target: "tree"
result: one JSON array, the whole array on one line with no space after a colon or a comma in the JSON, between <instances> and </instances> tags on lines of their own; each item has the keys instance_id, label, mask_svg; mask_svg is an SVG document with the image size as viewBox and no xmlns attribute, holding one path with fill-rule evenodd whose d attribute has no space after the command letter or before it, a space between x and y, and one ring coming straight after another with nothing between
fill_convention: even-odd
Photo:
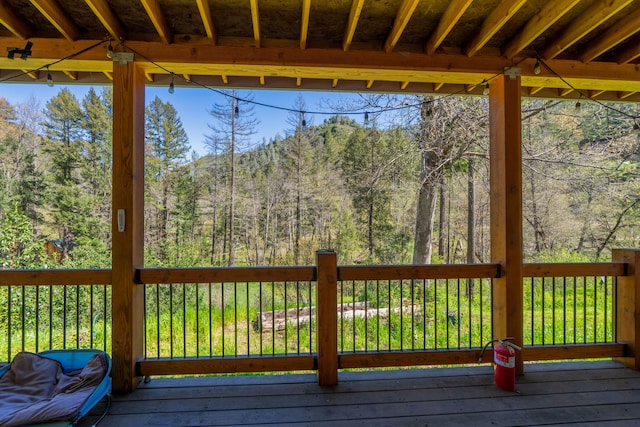
<instances>
[{"instance_id":1,"label":"tree","mask_svg":"<svg viewBox=\"0 0 640 427\"><path fill-rule=\"evenodd\" d=\"M236 151L247 148L248 138L253 134L258 123L254 117L252 99L250 95L243 99L239 98L238 91L234 90L224 92L226 101L220 104L215 104L209 112L212 117L216 120L216 124L208 126L215 134L208 136L208 140L218 146L222 143L224 146L222 152L228 166L228 266L235 266L236 236L235 238L236 224Z\"/></svg>"},{"instance_id":2,"label":"tree","mask_svg":"<svg viewBox=\"0 0 640 427\"><path fill-rule=\"evenodd\" d=\"M152 226L155 230L155 241L150 242L158 248L157 253L161 260L166 261L168 246L170 242L168 238L168 228L174 193L176 169L186 162L186 156L190 149L188 137L176 110L169 102L163 102L157 95L146 108L145 119L146 155L147 194L151 201L155 213L153 217Z\"/></svg>"},{"instance_id":3,"label":"tree","mask_svg":"<svg viewBox=\"0 0 640 427\"><path fill-rule=\"evenodd\" d=\"M86 194L79 185L81 179L80 168L83 162L82 151L83 144L82 137L82 127L83 113L76 98L69 90L65 88L47 102L44 114L45 120L43 125L45 132L45 151L51 158L49 202L52 209L52 220L51 225L58 230L58 236L62 240L64 249L71 247L75 238L90 235L93 228L88 220L92 218L90 208L90 204L87 200Z\"/></svg>"}]
</instances>

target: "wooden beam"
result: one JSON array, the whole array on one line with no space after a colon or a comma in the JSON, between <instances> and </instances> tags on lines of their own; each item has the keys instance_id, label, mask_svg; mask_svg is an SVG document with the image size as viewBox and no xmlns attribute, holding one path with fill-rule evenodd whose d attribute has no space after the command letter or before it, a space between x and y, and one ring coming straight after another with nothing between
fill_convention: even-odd
<instances>
[{"instance_id":1,"label":"wooden beam","mask_svg":"<svg viewBox=\"0 0 640 427\"><path fill-rule=\"evenodd\" d=\"M440 82L438 83L434 83L433 86L433 90L434 92L438 92L444 85L444 82Z\"/></svg>"},{"instance_id":2,"label":"wooden beam","mask_svg":"<svg viewBox=\"0 0 640 427\"><path fill-rule=\"evenodd\" d=\"M542 53L542 57L546 59L553 58L577 42L604 22L616 14L634 0L599 0L594 3L565 27L561 31L547 46Z\"/></svg>"},{"instance_id":3,"label":"wooden beam","mask_svg":"<svg viewBox=\"0 0 640 427\"><path fill-rule=\"evenodd\" d=\"M221 78L224 84L227 85L229 84L228 76L224 74L220 76L222 77Z\"/></svg>"},{"instance_id":4,"label":"wooden beam","mask_svg":"<svg viewBox=\"0 0 640 427\"><path fill-rule=\"evenodd\" d=\"M61 9L57 2L53 0L29 0L47 19L67 40L74 41L80 38L81 34L80 30L76 26L68 17L69 13Z\"/></svg>"},{"instance_id":5,"label":"wooden beam","mask_svg":"<svg viewBox=\"0 0 640 427\"><path fill-rule=\"evenodd\" d=\"M173 42L173 34L171 30L166 22L164 15L157 0L140 0L147 14L151 20L162 41L166 44L169 44Z\"/></svg>"},{"instance_id":6,"label":"wooden beam","mask_svg":"<svg viewBox=\"0 0 640 427\"><path fill-rule=\"evenodd\" d=\"M266 76L262 75L260 76L259 77L260 85L263 86L265 85L265 77Z\"/></svg>"},{"instance_id":7,"label":"wooden beam","mask_svg":"<svg viewBox=\"0 0 640 427\"><path fill-rule=\"evenodd\" d=\"M318 251L316 255L317 275L317 310L316 314L317 334L317 377L319 385L326 386L336 385L338 381L338 372L337 319L336 311L337 303L337 257L334 251Z\"/></svg>"},{"instance_id":8,"label":"wooden beam","mask_svg":"<svg viewBox=\"0 0 640 427\"><path fill-rule=\"evenodd\" d=\"M39 79L39 72L30 70L22 69L22 73L28 76L32 79L35 80Z\"/></svg>"},{"instance_id":9,"label":"wooden beam","mask_svg":"<svg viewBox=\"0 0 640 427\"><path fill-rule=\"evenodd\" d=\"M302 85L302 80L301 78L297 78L296 81L296 86L299 87Z\"/></svg>"},{"instance_id":10,"label":"wooden beam","mask_svg":"<svg viewBox=\"0 0 640 427\"><path fill-rule=\"evenodd\" d=\"M605 90L591 90L587 92L590 99L594 99L606 92Z\"/></svg>"},{"instance_id":11,"label":"wooden beam","mask_svg":"<svg viewBox=\"0 0 640 427\"><path fill-rule=\"evenodd\" d=\"M86 3L100 21L112 38L116 40L127 40L127 32L122 25L120 21L106 1L107 0L85 0Z\"/></svg>"},{"instance_id":12,"label":"wooden beam","mask_svg":"<svg viewBox=\"0 0 640 427\"><path fill-rule=\"evenodd\" d=\"M360 16L365 0L353 0L351 8L343 38L342 45L343 50L345 51L349 50Z\"/></svg>"},{"instance_id":13,"label":"wooden beam","mask_svg":"<svg viewBox=\"0 0 640 427\"><path fill-rule=\"evenodd\" d=\"M409 81L405 81L400 83L400 88L401 90L405 90L410 83Z\"/></svg>"},{"instance_id":14,"label":"wooden beam","mask_svg":"<svg viewBox=\"0 0 640 427\"><path fill-rule=\"evenodd\" d=\"M640 42L635 43L631 42L624 48L620 51L616 57L616 62L619 64L626 64L640 57Z\"/></svg>"},{"instance_id":15,"label":"wooden beam","mask_svg":"<svg viewBox=\"0 0 640 427\"><path fill-rule=\"evenodd\" d=\"M587 45L579 56L580 60L586 63L590 62L630 37L634 34L640 31L640 7L620 20L613 26L609 28Z\"/></svg>"},{"instance_id":16,"label":"wooden beam","mask_svg":"<svg viewBox=\"0 0 640 427\"><path fill-rule=\"evenodd\" d=\"M208 38L213 41L214 44L217 43L217 35L213 23L210 6L208 0L196 0L199 12Z\"/></svg>"},{"instance_id":17,"label":"wooden beam","mask_svg":"<svg viewBox=\"0 0 640 427\"><path fill-rule=\"evenodd\" d=\"M375 81L375 80L370 79L372 80L367 80L366 83L366 88L369 89L372 87Z\"/></svg>"},{"instance_id":18,"label":"wooden beam","mask_svg":"<svg viewBox=\"0 0 640 427\"><path fill-rule=\"evenodd\" d=\"M181 42L172 44L170 49L161 41L150 42L126 42L126 46L149 58L153 58L156 63L177 74L190 74L194 76L231 76L256 78L261 75L277 76L289 79L301 78L315 81L339 79L357 86L368 80L387 82L412 81L412 86L419 90L426 84L443 83L453 91L455 85L477 83L503 72L504 68L512 64L507 58L476 55L471 57L461 54L408 55L401 52L366 51L316 48L312 49L269 47L258 49L249 47L216 46L209 43L196 44ZM571 85L582 90L632 91L640 93L640 81L636 64L618 64L611 62L594 62L587 64L577 61L554 59L545 62L558 74L546 73L539 75L523 72L522 85L528 87L562 88L567 86L563 79ZM64 61L59 68L84 73L101 73L112 70L112 60L106 57L104 48L90 47L104 40L82 40L71 42L59 39L32 39L34 46L33 54L29 59L29 68L38 69L86 48L86 52ZM19 70L25 67L22 61L11 60L0 56L0 70ZM24 41L17 38L0 38L0 51L6 51L6 47L24 46ZM157 65L141 60L139 65L147 72L158 73ZM524 61L523 70L533 69L534 59ZM276 86L285 79L272 82Z\"/></svg>"},{"instance_id":19,"label":"wooden beam","mask_svg":"<svg viewBox=\"0 0 640 427\"><path fill-rule=\"evenodd\" d=\"M384 47L384 51L387 53L391 52L396 44L409 21L415 10L420 0L403 0L395 19L391 30L387 37Z\"/></svg>"},{"instance_id":20,"label":"wooden beam","mask_svg":"<svg viewBox=\"0 0 640 427\"><path fill-rule=\"evenodd\" d=\"M527 91L529 95L533 96L534 95L539 92L544 88L542 87L529 87Z\"/></svg>"},{"instance_id":21,"label":"wooden beam","mask_svg":"<svg viewBox=\"0 0 640 427\"><path fill-rule=\"evenodd\" d=\"M485 45L508 21L528 0L502 0L485 20L480 29L473 38L467 45L464 52L469 57L473 55Z\"/></svg>"},{"instance_id":22,"label":"wooden beam","mask_svg":"<svg viewBox=\"0 0 640 427\"><path fill-rule=\"evenodd\" d=\"M623 100L638 92L632 91L621 91L619 92L618 93L617 97L619 100Z\"/></svg>"},{"instance_id":23,"label":"wooden beam","mask_svg":"<svg viewBox=\"0 0 640 427\"><path fill-rule=\"evenodd\" d=\"M436 28L427 41L425 45L425 52L430 55L434 53L459 20L470 5L473 0L452 0L449 4L446 10L442 16Z\"/></svg>"},{"instance_id":24,"label":"wooden beam","mask_svg":"<svg viewBox=\"0 0 640 427\"><path fill-rule=\"evenodd\" d=\"M490 222L491 262L501 265L502 276L493 280L493 339L501 339L514 336L514 343L523 346L523 259L522 212L521 89L520 78L501 75L490 80L489 106L490 150ZM516 374L523 374L522 357L517 357Z\"/></svg>"},{"instance_id":25,"label":"wooden beam","mask_svg":"<svg viewBox=\"0 0 640 427\"><path fill-rule=\"evenodd\" d=\"M619 359L623 363L627 366L637 370L640 369L640 251L629 249L614 249L612 252L612 260L618 262L625 262L628 266L628 271L626 275L617 278L616 315L616 329L617 341L626 344L625 356Z\"/></svg>"},{"instance_id":26,"label":"wooden beam","mask_svg":"<svg viewBox=\"0 0 640 427\"><path fill-rule=\"evenodd\" d=\"M63 70L63 73L68 76L71 80L78 80L78 74L80 74L76 71L73 71Z\"/></svg>"},{"instance_id":27,"label":"wooden beam","mask_svg":"<svg viewBox=\"0 0 640 427\"><path fill-rule=\"evenodd\" d=\"M332 79L332 87L335 88L338 84L339 79Z\"/></svg>"},{"instance_id":28,"label":"wooden beam","mask_svg":"<svg viewBox=\"0 0 640 427\"><path fill-rule=\"evenodd\" d=\"M581 0L553 0L545 3L541 10L527 22L521 31L513 37L503 50L503 54L508 58L512 58L523 50L541 34L574 7Z\"/></svg>"},{"instance_id":29,"label":"wooden beam","mask_svg":"<svg viewBox=\"0 0 640 427\"><path fill-rule=\"evenodd\" d=\"M574 91L574 89L572 88L562 88L558 90L558 92L560 97L565 97Z\"/></svg>"},{"instance_id":30,"label":"wooden beam","mask_svg":"<svg viewBox=\"0 0 640 427\"><path fill-rule=\"evenodd\" d=\"M300 49L305 49L306 47L310 14L310 10L311 0L302 0L302 15L301 19L300 42Z\"/></svg>"},{"instance_id":31,"label":"wooden beam","mask_svg":"<svg viewBox=\"0 0 640 427\"><path fill-rule=\"evenodd\" d=\"M257 48L261 47L261 46L259 15L258 0L250 0L253 29L255 46Z\"/></svg>"},{"instance_id":32,"label":"wooden beam","mask_svg":"<svg viewBox=\"0 0 640 427\"><path fill-rule=\"evenodd\" d=\"M6 28L17 37L21 39L26 39L30 37L31 31L26 23L16 15L4 1L0 1L0 24Z\"/></svg>"},{"instance_id":33,"label":"wooden beam","mask_svg":"<svg viewBox=\"0 0 640 427\"><path fill-rule=\"evenodd\" d=\"M112 207L112 328L113 392L118 393L128 393L133 391L139 382L136 372L136 363L143 355L143 315L144 311L143 286L136 283L136 269L143 266L144 238L144 124L145 94L144 73L135 61L122 65L113 61L113 140Z\"/></svg>"},{"instance_id":34,"label":"wooden beam","mask_svg":"<svg viewBox=\"0 0 640 427\"><path fill-rule=\"evenodd\" d=\"M113 81L113 73L111 72L104 72L104 74L107 78L108 80Z\"/></svg>"}]
</instances>

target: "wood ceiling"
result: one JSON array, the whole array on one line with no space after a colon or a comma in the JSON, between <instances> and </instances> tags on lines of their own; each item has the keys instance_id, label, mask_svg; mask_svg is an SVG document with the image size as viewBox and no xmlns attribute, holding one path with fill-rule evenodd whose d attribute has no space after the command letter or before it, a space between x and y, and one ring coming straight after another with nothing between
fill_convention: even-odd
<instances>
[{"instance_id":1,"label":"wood ceiling","mask_svg":"<svg viewBox=\"0 0 640 427\"><path fill-rule=\"evenodd\" d=\"M640 0L196 0L0 0L0 49L8 54L0 58L0 82L45 82L49 73L59 83L108 83L114 66L113 59L106 57L110 45L117 61L131 53L144 69L149 84L202 85L219 87L427 93L482 93L483 82L509 69L521 73L523 96L566 98L588 97L601 100L640 101ZM33 43L26 60L20 59L27 42Z\"/></svg>"}]
</instances>

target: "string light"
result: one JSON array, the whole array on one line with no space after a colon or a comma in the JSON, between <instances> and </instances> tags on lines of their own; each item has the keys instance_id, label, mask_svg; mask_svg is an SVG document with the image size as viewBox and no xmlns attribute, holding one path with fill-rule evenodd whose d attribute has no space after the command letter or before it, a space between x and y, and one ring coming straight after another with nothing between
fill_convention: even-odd
<instances>
[{"instance_id":1,"label":"string light","mask_svg":"<svg viewBox=\"0 0 640 427\"><path fill-rule=\"evenodd\" d=\"M51 73L49 71L48 66L47 69L47 84L49 87L53 87L54 86L54 82Z\"/></svg>"},{"instance_id":2,"label":"string light","mask_svg":"<svg viewBox=\"0 0 640 427\"><path fill-rule=\"evenodd\" d=\"M578 100L575 105L575 107L574 109L576 113L580 113L581 111L581 102L580 104L581 94Z\"/></svg>"},{"instance_id":3,"label":"string light","mask_svg":"<svg viewBox=\"0 0 640 427\"><path fill-rule=\"evenodd\" d=\"M487 80L483 80L484 87L483 88L483 92L482 92L485 96L489 94L489 84Z\"/></svg>"},{"instance_id":4,"label":"string light","mask_svg":"<svg viewBox=\"0 0 640 427\"><path fill-rule=\"evenodd\" d=\"M171 73L171 83L170 81L168 92L171 94L173 94L175 89L174 82L174 75L175 74Z\"/></svg>"},{"instance_id":5,"label":"string light","mask_svg":"<svg viewBox=\"0 0 640 427\"><path fill-rule=\"evenodd\" d=\"M106 54L107 58L112 59L113 57L113 48L110 40L107 48L107 52Z\"/></svg>"},{"instance_id":6,"label":"string light","mask_svg":"<svg viewBox=\"0 0 640 427\"><path fill-rule=\"evenodd\" d=\"M237 120L239 117L239 107L237 104L234 109L234 115Z\"/></svg>"},{"instance_id":7,"label":"string light","mask_svg":"<svg viewBox=\"0 0 640 427\"><path fill-rule=\"evenodd\" d=\"M541 64L539 59L537 59L533 69L534 74L537 75L541 74Z\"/></svg>"}]
</instances>

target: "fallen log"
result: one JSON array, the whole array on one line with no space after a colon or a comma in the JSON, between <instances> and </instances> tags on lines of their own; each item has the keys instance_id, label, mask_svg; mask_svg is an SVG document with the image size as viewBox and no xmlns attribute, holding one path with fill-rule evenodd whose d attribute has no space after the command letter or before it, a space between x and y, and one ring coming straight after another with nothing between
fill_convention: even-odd
<instances>
[{"instance_id":1,"label":"fallen log","mask_svg":"<svg viewBox=\"0 0 640 427\"><path fill-rule=\"evenodd\" d=\"M279 331L285 330L287 325L298 326L308 323L314 319L315 315L315 306L278 310L258 312L256 318L252 323L253 327L256 332L262 331L262 332L274 330ZM338 319L370 318L377 317L381 319L387 319L390 313L397 314L401 312L405 315L413 315L418 317L422 317L422 306L412 305L392 308L386 307L368 307L366 302L357 302L353 303L338 304L337 308L337 313Z\"/></svg>"}]
</instances>

